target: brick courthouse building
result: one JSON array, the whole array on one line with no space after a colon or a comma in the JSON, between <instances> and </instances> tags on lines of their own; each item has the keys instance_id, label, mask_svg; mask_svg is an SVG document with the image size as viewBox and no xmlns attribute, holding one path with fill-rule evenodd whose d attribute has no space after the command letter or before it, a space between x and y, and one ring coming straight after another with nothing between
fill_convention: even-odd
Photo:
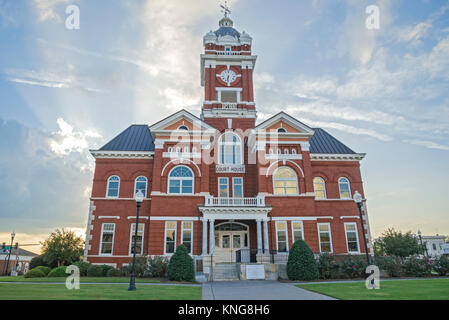
<instances>
[{"instance_id":1,"label":"brick courthouse building","mask_svg":"<svg viewBox=\"0 0 449 320\"><path fill-rule=\"evenodd\" d=\"M356 190L364 195L359 163L365 154L356 153L322 129L312 128L283 112L279 113L256 125L256 106L254 101L253 74L257 57L252 54L252 38L245 32L241 33L234 29L232 20L227 15L219 21L219 29L204 36L204 52L201 56L201 83L204 88L204 101L200 119L184 109L152 125L132 125L100 149L90 151L96 160L87 231L85 259L91 263L110 264L118 267L129 262L133 252L132 245L135 231L136 211L135 193L140 190L145 194L138 229L137 254L170 256L182 242L196 258L203 257L205 265L235 262L256 262L284 261L294 240L304 239L315 253L330 252L343 255L365 253L358 208L351 197ZM371 240L365 202L363 208L368 240Z\"/></svg>"}]
</instances>

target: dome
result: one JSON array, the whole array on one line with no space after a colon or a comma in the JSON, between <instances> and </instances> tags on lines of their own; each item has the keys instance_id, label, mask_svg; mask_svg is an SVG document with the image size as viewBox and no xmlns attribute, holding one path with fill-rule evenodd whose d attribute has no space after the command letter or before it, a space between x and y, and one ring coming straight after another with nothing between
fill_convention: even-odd
<instances>
[{"instance_id":1,"label":"dome","mask_svg":"<svg viewBox=\"0 0 449 320\"><path fill-rule=\"evenodd\" d=\"M233 28L233 21L228 17L223 17L219 22L219 24L220 28L214 32L217 37L231 36L236 38L240 38L240 34L237 30Z\"/></svg>"}]
</instances>

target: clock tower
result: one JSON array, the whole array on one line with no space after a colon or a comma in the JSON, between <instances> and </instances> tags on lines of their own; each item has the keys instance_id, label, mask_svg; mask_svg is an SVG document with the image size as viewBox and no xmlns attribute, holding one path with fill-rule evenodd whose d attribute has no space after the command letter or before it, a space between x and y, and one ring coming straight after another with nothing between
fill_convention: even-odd
<instances>
[{"instance_id":1,"label":"clock tower","mask_svg":"<svg viewBox=\"0 0 449 320\"><path fill-rule=\"evenodd\" d=\"M219 22L219 29L208 33L203 37L204 52L201 56L201 85L205 88L204 102L202 110L202 119L219 129L229 128L233 118L235 124L240 123L239 127L244 130L254 127L256 118L253 83L253 72L257 57L251 53L252 39L245 31L241 33L233 28L233 22L228 16L229 10L227 9L224 16Z\"/></svg>"}]
</instances>

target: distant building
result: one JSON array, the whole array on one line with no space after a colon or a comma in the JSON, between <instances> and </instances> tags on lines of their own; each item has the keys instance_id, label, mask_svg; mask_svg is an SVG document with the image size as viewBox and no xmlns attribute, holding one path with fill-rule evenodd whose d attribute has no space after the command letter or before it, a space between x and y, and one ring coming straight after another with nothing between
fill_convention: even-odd
<instances>
[{"instance_id":1,"label":"distant building","mask_svg":"<svg viewBox=\"0 0 449 320\"><path fill-rule=\"evenodd\" d=\"M449 254L449 244L445 243L446 236L440 235L436 234L438 235L432 236L422 236L422 239L423 243L426 247L428 256L434 258L438 257L444 254Z\"/></svg>"},{"instance_id":2,"label":"distant building","mask_svg":"<svg viewBox=\"0 0 449 320\"><path fill-rule=\"evenodd\" d=\"M20 273L26 273L29 269L29 263L33 257L38 255L34 253L20 248L17 249L13 248L9 260L9 265L6 271L6 266L8 262L8 256L9 250L0 250L0 275L10 274L11 271L15 270Z\"/></svg>"}]
</instances>

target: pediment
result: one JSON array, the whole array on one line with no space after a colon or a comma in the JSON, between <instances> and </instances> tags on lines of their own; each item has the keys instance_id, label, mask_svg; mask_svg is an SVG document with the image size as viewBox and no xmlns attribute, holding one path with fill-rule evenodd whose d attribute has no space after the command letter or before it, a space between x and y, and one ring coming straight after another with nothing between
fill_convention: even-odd
<instances>
[{"instance_id":1,"label":"pediment","mask_svg":"<svg viewBox=\"0 0 449 320\"><path fill-rule=\"evenodd\" d=\"M215 128L214 128L189 112L185 110L181 110L154 124L150 128L151 132L166 131L171 131L182 130L181 127L187 127L189 131L215 131Z\"/></svg>"},{"instance_id":2,"label":"pediment","mask_svg":"<svg viewBox=\"0 0 449 320\"><path fill-rule=\"evenodd\" d=\"M277 133L279 128L285 129L286 133L293 133L306 135L310 135L310 136L314 134L314 130L308 126L289 115L284 112L281 112L276 115L270 118L258 125L255 129L258 131L263 131L273 133Z\"/></svg>"}]
</instances>

